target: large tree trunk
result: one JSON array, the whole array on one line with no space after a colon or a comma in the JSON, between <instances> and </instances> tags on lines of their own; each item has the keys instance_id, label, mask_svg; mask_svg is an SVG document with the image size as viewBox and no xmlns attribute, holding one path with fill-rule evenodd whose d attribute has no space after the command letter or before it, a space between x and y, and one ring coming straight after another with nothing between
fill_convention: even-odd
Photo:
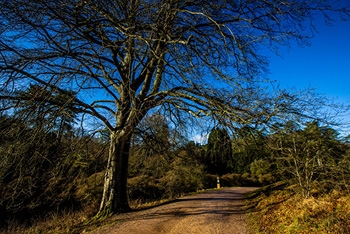
<instances>
[{"instance_id":1,"label":"large tree trunk","mask_svg":"<svg viewBox=\"0 0 350 234\"><path fill-rule=\"evenodd\" d=\"M111 215L115 213L121 213L125 212L130 211L127 194L127 185L128 165L129 153L130 147L131 133L125 134L125 131L119 131L117 132L112 132L110 138L109 157L105 177L104 184L104 188L103 195L99 211L97 215L98 218L102 218Z\"/></svg>"}]
</instances>

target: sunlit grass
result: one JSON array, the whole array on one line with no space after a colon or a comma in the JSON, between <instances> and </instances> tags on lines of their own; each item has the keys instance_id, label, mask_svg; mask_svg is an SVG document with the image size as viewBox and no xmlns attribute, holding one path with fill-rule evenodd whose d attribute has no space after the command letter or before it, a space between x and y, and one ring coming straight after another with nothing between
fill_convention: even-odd
<instances>
[{"instance_id":1,"label":"sunlit grass","mask_svg":"<svg viewBox=\"0 0 350 234\"><path fill-rule=\"evenodd\" d=\"M350 233L350 194L348 193L335 190L328 194L307 198L303 198L301 194L295 191L295 186L290 186L279 190L271 191L269 195L263 192L258 196L250 200L250 206L254 207L248 217L248 221L251 228L251 233L278 233L303 234L318 233L316 234L328 233L337 234Z\"/></svg>"}]
</instances>

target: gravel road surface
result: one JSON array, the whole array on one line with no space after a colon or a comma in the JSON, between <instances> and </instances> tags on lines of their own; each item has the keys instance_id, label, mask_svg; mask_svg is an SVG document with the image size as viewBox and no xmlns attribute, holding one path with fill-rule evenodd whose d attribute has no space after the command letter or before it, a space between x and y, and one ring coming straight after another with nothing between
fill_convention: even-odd
<instances>
[{"instance_id":1,"label":"gravel road surface","mask_svg":"<svg viewBox=\"0 0 350 234\"><path fill-rule=\"evenodd\" d=\"M208 191L204 193L184 197L163 205L141 211L118 215L112 218L114 221L107 226L102 226L89 233L99 233L104 234L108 233L119 234L202 234L244 234L248 232L245 220L244 195L245 194L257 188L239 187Z\"/></svg>"}]
</instances>

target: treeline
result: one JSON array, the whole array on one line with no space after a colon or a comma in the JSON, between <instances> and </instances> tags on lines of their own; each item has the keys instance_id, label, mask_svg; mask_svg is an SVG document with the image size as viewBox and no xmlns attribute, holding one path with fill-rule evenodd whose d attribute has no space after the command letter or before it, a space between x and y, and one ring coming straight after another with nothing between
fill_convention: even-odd
<instances>
[{"instance_id":1,"label":"treeline","mask_svg":"<svg viewBox=\"0 0 350 234\"><path fill-rule=\"evenodd\" d=\"M349 143L345 140L341 140L335 130L315 122L300 124L290 121L283 124L276 124L268 130L244 126L231 133L221 127L212 128L206 144L199 144L188 140L181 131L171 126L163 115L153 114L143 120L133 137L129 163L128 196L134 204L162 199L178 197L182 194L216 186L216 177L221 176L221 186L260 186L283 180L287 180L298 185L298 190L306 197L316 193L328 192L334 188L348 191L350 178L350 158ZM74 115L64 118L60 115L55 117L55 121L47 121L49 116L40 119L27 117L30 115L15 115L23 117L17 118L11 115L1 115L0 120L0 212L5 218L1 224L6 227L6 219L14 219L24 222L53 210L78 209L87 204L98 207L102 195L105 167L108 156L108 132L102 131L88 134L74 123Z\"/></svg>"},{"instance_id":2,"label":"treeline","mask_svg":"<svg viewBox=\"0 0 350 234\"><path fill-rule=\"evenodd\" d=\"M81 198L75 196L76 189L78 181L103 170L105 166L103 164L106 158L104 145L98 142L94 137L88 136L79 136L73 132L73 128L67 128L64 130L50 127L41 122L36 122L32 123L29 119L18 119L11 116L0 116L0 153L1 157L0 166L0 212L4 218L0 222L4 222L6 218L19 220L21 222L25 222L30 218L54 210L62 208L78 208L81 204Z\"/></svg>"}]
</instances>

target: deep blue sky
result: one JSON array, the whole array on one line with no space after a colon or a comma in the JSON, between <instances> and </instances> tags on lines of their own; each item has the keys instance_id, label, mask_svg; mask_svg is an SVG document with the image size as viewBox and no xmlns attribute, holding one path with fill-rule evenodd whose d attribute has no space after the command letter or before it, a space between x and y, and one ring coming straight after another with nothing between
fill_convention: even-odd
<instances>
[{"instance_id":1,"label":"deep blue sky","mask_svg":"<svg viewBox=\"0 0 350 234\"><path fill-rule=\"evenodd\" d=\"M316 26L319 32L310 41L312 46L302 48L295 45L288 49L282 51L282 57L274 56L270 56L270 67L271 79L280 82L282 88L294 88L301 89L310 87L315 88L316 93L320 93L330 98L336 98L336 100L345 104L350 104L350 21L342 22L339 18L330 26L326 26L321 18L316 21Z\"/></svg>"},{"instance_id":2,"label":"deep blue sky","mask_svg":"<svg viewBox=\"0 0 350 234\"><path fill-rule=\"evenodd\" d=\"M268 52L270 61L269 67L271 80L275 80L280 83L281 88L290 88L301 89L314 88L316 93L319 93L335 101L343 104L350 105L350 21L342 21L338 14L334 14L334 21L332 25L326 25L323 18L319 17L314 23L318 31L310 41L311 45L308 47L299 47L295 44L288 48L281 48L280 53L281 57ZM194 141L204 143L207 139L207 134L198 134L193 137ZM350 128L344 126L341 133L348 136ZM350 0L343 0L342 2L350 6ZM344 116L340 118L350 119Z\"/></svg>"},{"instance_id":3,"label":"deep blue sky","mask_svg":"<svg viewBox=\"0 0 350 234\"><path fill-rule=\"evenodd\" d=\"M323 18L319 17L314 23L318 31L310 41L310 46L299 47L295 44L288 48L281 48L280 53L281 57L268 52L269 60L270 79L275 80L280 83L281 88L290 88L301 89L314 88L316 93L320 93L330 99L343 104L350 105L350 21L342 21L338 14L332 14L334 21L331 25L326 25ZM208 134L198 134L193 137L194 142L206 142ZM343 126L341 134L348 135L350 131L349 127ZM350 8L350 0L341 0L339 4L346 5ZM350 121L350 117L341 116L346 121Z\"/></svg>"}]
</instances>

